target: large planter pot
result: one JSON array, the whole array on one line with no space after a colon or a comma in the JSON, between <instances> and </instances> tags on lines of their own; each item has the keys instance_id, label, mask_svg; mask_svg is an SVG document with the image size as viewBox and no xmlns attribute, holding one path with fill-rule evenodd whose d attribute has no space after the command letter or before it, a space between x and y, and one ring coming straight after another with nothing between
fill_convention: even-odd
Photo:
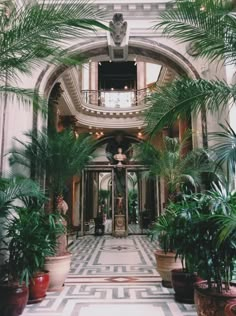
<instances>
[{"instance_id":1,"label":"large planter pot","mask_svg":"<svg viewBox=\"0 0 236 316\"><path fill-rule=\"evenodd\" d=\"M28 287L27 288L25 284L20 285L18 284L13 284L4 283L0 284L0 315L3 316L16 316L21 315L27 303L29 294Z\"/></svg>"},{"instance_id":2,"label":"large planter pot","mask_svg":"<svg viewBox=\"0 0 236 316\"><path fill-rule=\"evenodd\" d=\"M68 253L62 256L46 257L44 269L49 271L49 275L50 279L49 284L48 291L61 291L63 288L64 282L70 270L71 259L72 255L71 253Z\"/></svg>"},{"instance_id":3,"label":"large planter pot","mask_svg":"<svg viewBox=\"0 0 236 316\"><path fill-rule=\"evenodd\" d=\"M194 273L189 273L185 271L182 269L175 269L171 271L172 283L173 288L175 292L175 300L182 303L193 304L194 302L194 285L197 281L198 282L202 280Z\"/></svg>"},{"instance_id":4,"label":"large planter pot","mask_svg":"<svg viewBox=\"0 0 236 316\"><path fill-rule=\"evenodd\" d=\"M49 285L49 272L47 271L42 271L44 272L39 272L32 277L30 281L29 288L29 297L28 304L32 304L40 302L46 297L46 293Z\"/></svg>"},{"instance_id":5,"label":"large planter pot","mask_svg":"<svg viewBox=\"0 0 236 316\"><path fill-rule=\"evenodd\" d=\"M195 283L194 288L194 300L196 307L198 316L230 316L234 315L233 310L232 300L236 300L236 286L232 286L230 291L226 293L217 293L215 289L209 290L206 280L201 282Z\"/></svg>"},{"instance_id":6,"label":"large planter pot","mask_svg":"<svg viewBox=\"0 0 236 316\"><path fill-rule=\"evenodd\" d=\"M176 254L172 252L164 253L164 251L160 250L156 250L155 253L156 262L157 266L157 270L159 273L162 279L162 284L163 286L168 288L172 288L171 271L172 270L177 269L181 269L182 267L181 261L178 257L175 261L175 258Z\"/></svg>"}]
</instances>

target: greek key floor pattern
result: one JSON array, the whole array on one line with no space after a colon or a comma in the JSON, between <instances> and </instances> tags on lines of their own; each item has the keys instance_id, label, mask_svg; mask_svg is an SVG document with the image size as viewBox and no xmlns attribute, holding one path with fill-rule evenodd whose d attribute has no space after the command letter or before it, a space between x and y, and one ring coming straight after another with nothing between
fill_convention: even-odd
<instances>
[{"instance_id":1,"label":"greek key floor pattern","mask_svg":"<svg viewBox=\"0 0 236 316\"><path fill-rule=\"evenodd\" d=\"M146 236L142 235L137 235L124 238L114 238L110 236L97 237L93 236L80 237L71 245L70 250L73 254L70 272L65 282L64 289L60 292L49 292L46 297L41 303L27 306L22 316L147 316L196 316L195 307L192 305L175 303L173 290L162 287L160 278L156 270L155 265L154 251L157 245Z\"/></svg>"}]
</instances>

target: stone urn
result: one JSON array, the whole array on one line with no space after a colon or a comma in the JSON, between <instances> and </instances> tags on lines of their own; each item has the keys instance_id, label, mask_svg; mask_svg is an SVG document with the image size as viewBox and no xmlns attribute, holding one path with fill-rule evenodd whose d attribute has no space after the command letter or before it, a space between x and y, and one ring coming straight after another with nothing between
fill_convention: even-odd
<instances>
[{"instance_id":1,"label":"stone urn","mask_svg":"<svg viewBox=\"0 0 236 316\"><path fill-rule=\"evenodd\" d=\"M160 250L156 250L154 254L155 254L156 262L156 267L162 279L162 284L163 286L168 288L172 288L172 278L171 271L175 269L180 269L182 268L182 264L180 259L178 257L176 260L176 253L172 252L169 252L165 253L164 251Z\"/></svg>"},{"instance_id":2,"label":"stone urn","mask_svg":"<svg viewBox=\"0 0 236 316\"><path fill-rule=\"evenodd\" d=\"M50 277L48 291L61 291L63 288L65 280L70 270L70 266L71 262L72 254L68 252L66 254L59 256L46 257L44 268L49 271L49 279Z\"/></svg>"}]
</instances>

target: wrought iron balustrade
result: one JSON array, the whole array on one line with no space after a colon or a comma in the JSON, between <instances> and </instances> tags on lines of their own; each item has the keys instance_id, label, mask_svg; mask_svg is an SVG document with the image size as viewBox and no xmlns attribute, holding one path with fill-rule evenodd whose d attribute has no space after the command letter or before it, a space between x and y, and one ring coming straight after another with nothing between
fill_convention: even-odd
<instances>
[{"instance_id":1,"label":"wrought iron balustrade","mask_svg":"<svg viewBox=\"0 0 236 316\"><path fill-rule=\"evenodd\" d=\"M134 107L140 105L145 105L145 101L148 94L149 94L149 90L145 88L146 89L134 90L82 90L81 93L84 102L95 106L99 106L103 107L116 109L129 108Z\"/></svg>"}]
</instances>

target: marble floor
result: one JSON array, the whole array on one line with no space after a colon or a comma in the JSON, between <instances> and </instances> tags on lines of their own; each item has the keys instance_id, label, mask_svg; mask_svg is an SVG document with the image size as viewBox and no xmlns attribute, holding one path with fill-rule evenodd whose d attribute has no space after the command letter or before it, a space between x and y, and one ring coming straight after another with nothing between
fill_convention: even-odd
<instances>
[{"instance_id":1,"label":"marble floor","mask_svg":"<svg viewBox=\"0 0 236 316\"><path fill-rule=\"evenodd\" d=\"M155 259L153 253L156 247L155 242L151 242L147 236L143 235L128 236L127 238L115 238L106 235L101 237L90 236L80 237L71 245L70 250L73 254L73 259L71 265L71 269L65 283L64 288L61 292L50 292L40 304L28 305L22 315L27 316L140 316L196 316L196 312L193 305L175 303L173 290L162 287L160 278L155 267Z\"/></svg>"}]
</instances>

